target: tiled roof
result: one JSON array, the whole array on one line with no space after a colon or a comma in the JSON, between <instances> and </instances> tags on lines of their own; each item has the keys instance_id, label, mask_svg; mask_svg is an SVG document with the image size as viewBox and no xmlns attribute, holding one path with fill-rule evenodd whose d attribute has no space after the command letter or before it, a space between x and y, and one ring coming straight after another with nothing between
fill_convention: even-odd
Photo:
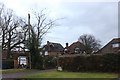
<instances>
[{"instance_id":1,"label":"tiled roof","mask_svg":"<svg viewBox=\"0 0 120 80\"><path fill-rule=\"evenodd\" d=\"M74 52L75 47L76 48L80 48L78 49L83 50L85 49L85 47L81 42L77 41L77 42L72 43L68 48L70 52Z\"/></svg>"},{"instance_id":2,"label":"tiled roof","mask_svg":"<svg viewBox=\"0 0 120 80\"><path fill-rule=\"evenodd\" d=\"M47 44L42 47L45 48L45 51L48 50L55 52L60 52L64 50L63 46L59 43L57 43L49 42L49 48L51 49L48 49L48 45Z\"/></svg>"},{"instance_id":3,"label":"tiled roof","mask_svg":"<svg viewBox=\"0 0 120 80\"><path fill-rule=\"evenodd\" d=\"M115 44L117 43L120 44L120 38L114 38L110 41L97 52L95 52L99 54L104 53L115 53L119 51L119 49L120 45L118 48L112 48L112 44L116 43Z\"/></svg>"},{"instance_id":4,"label":"tiled roof","mask_svg":"<svg viewBox=\"0 0 120 80\"><path fill-rule=\"evenodd\" d=\"M113 38L112 42L115 43L120 43L120 38Z\"/></svg>"}]
</instances>

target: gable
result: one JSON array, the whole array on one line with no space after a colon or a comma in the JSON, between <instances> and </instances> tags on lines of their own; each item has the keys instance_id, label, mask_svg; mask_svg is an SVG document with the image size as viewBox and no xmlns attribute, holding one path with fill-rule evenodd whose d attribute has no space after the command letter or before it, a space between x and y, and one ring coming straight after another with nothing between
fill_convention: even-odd
<instances>
[{"instance_id":1,"label":"gable","mask_svg":"<svg viewBox=\"0 0 120 80\"><path fill-rule=\"evenodd\" d=\"M100 49L97 53L101 54L108 53L118 53L118 52L120 49L120 38L115 38L113 39L104 46L104 47Z\"/></svg>"},{"instance_id":2,"label":"gable","mask_svg":"<svg viewBox=\"0 0 120 80\"><path fill-rule=\"evenodd\" d=\"M80 42L79 41L72 43L68 48L68 49L70 52L74 52L76 48L77 50L79 47L80 51L81 51L85 50L85 46Z\"/></svg>"}]
</instances>

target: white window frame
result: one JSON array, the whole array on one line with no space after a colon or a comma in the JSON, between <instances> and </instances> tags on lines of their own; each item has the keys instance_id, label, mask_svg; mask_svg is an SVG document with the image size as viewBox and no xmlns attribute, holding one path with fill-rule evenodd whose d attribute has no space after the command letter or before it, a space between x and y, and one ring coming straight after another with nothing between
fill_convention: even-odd
<instances>
[{"instance_id":1,"label":"white window frame","mask_svg":"<svg viewBox=\"0 0 120 80\"><path fill-rule=\"evenodd\" d=\"M22 65L22 64L27 65L27 60L26 56L19 56L18 59L19 64Z\"/></svg>"},{"instance_id":2,"label":"white window frame","mask_svg":"<svg viewBox=\"0 0 120 80\"><path fill-rule=\"evenodd\" d=\"M45 51L45 56L49 55L48 54L48 51Z\"/></svg>"},{"instance_id":3,"label":"white window frame","mask_svg":"<svg viewBox=\"0 0 120 80\"><path fill-rule=\"evenodd\" d=\"M115 43L111 45L113 46L111 47L115 48L120 47L120 44L119 43Z\"/></svg>"}]
</instances>

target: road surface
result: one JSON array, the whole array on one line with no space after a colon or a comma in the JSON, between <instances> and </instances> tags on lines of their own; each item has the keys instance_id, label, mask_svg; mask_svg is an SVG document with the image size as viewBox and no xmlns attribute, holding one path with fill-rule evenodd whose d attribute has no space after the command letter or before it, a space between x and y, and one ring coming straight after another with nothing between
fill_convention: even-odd
<instances>
[{"instance_id":1,"label":"road surface","mask_svg":"<svg viewBox=\"0 0 120 80\"><path fill-rule=\"evenodd\" d=\"M24 78L26 76L36 74L43 72L46 72L55 70L56 69L51 69L49 70L41 70L29 72L22 72L12 73L6 74L2 74L2 77L3 79L8 78Z\"/></svg>"}]
</instances>

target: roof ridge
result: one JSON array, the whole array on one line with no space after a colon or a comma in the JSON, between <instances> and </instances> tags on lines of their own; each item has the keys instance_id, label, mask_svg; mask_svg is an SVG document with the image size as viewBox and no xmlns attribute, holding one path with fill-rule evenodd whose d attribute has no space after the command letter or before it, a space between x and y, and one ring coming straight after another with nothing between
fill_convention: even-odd
<instances>
[{"instance_id":1,"label":"roof ridge","mask_svg":"<svg viewBox=\"0 0 120 80\"><path fill-rule=\"evenodd\" d=\"M117 38L113 38L113 40L120 39L119 37Z\"/></svg>"}]
</instances>

